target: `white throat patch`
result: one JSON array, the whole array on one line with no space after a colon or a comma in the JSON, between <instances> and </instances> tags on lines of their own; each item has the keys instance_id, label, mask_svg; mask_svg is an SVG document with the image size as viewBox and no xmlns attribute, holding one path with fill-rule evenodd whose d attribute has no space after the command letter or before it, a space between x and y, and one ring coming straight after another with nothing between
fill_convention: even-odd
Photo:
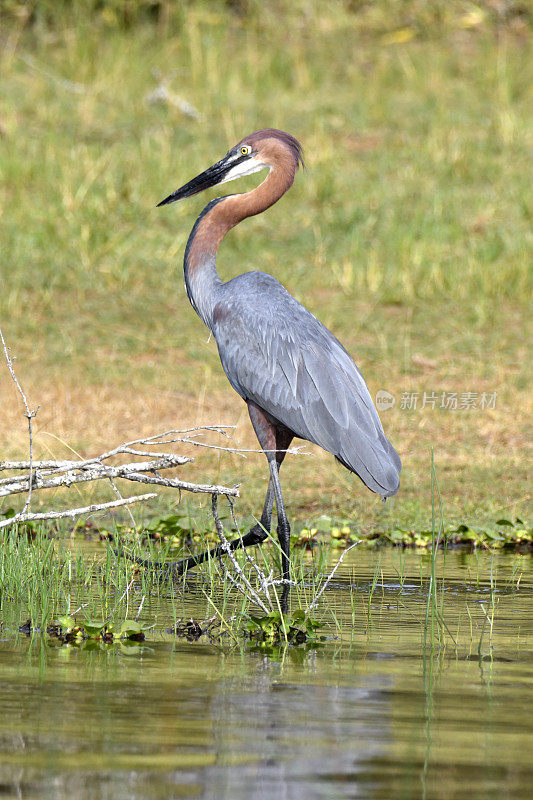
<instances>
[{"instance_id":1,"label":"white throat patch","mask_svg":"<svg viewBox=\"0 0 533 800\"><path fill-rule=\"evenodd\" d=\"M252 158L241 163L232 168L226 175L222 181L220 181L219 185L236 179L245 176L249 175L264 169L270 169L269 165Z\"/></svg>"}]
</instances>

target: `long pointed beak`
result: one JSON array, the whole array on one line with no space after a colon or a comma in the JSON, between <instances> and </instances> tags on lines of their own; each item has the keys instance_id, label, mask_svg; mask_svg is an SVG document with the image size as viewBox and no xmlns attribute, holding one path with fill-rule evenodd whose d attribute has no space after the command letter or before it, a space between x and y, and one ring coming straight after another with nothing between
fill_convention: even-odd
<instances>
[{"instance_id":1,"label":"long pointed beak","mask_svg":"<svg viewBox=\"0 0 533 800\"><path fill-rule=\"evenodd\" d=\"M247 158L247 155L237 159L227 156L206 170L158 203L157 207L172 203L185 198L190 197L202 191L221 183L227 174L238 164Z\"/></svg>"}]
</instances>

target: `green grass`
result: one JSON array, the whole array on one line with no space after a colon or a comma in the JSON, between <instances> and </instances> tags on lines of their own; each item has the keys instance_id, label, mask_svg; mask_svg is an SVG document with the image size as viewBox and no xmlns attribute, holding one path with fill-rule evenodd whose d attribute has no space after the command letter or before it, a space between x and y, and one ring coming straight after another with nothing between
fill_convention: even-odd
<instances>
[{"instance_id":1,"label":"green grass","mask_svg":"<svg viewBox=\"0 0 533 800\"><path fill-rule=\"evenodd\" d=\"M181 260L189 229L208 196L162 210L154 207L161 198L218 158L244 134L267 125L294 133L304 144L308 171L300 174L290 194L264 215L245 222L223 244L218 265L224 279L256 266L275 275L340 337L361 367L373 394L382 387L396 394L397 405L381 417L404 462L401 495L384 507L325 455L295 458L284 468L287 506L301 522L327 515L370 530L429 529L431 502L429 451L433 448L448 524L487 525L502 517L526 517L525 421L528 405L527 301L530 276L533 205L530 176L532 74L527 23L513 16L496 24L490 13L475 25L463 21L470 7L439 3L441 23L419 4L403 3L397 19L386 14L387 3L353 14L340 2L324 10L318 4L299 4L282 25L274 4L239 15L218 4L191 4L165 30L141 21L128 30L101 16L61 15L22 30L9 20L2 31L0 110L2 118L0 316L5 337L18 356L17 372L33 404L43 403L37 421L36 451L60 456L68 451L55 437L83 453L146 433L200 421L238 423L237 436L245 446L255 446L239 401L225 381L214 344L188 304L182 285ZM239 515L258 513L266 483L263 458L200 457L192 476L243 483ZM400 410L402 391L498 392L494 411ZM24 454L24 423L9 376L0 369L0 444L3 453ZM145 96L155 87L154 68L167 76L170 88L203 114L199 123L170 106L146 105ZM164 494L158 513L175 506L176 498ZM82 84L78 93L64 82Z\"/></svg>"},{"instance_id":2,"label":"green grass","mask_svg":"<svg viewBox=\"0 0 533 800\"><path fill-rule=\"evenodd\" d=\"M180 618L179 607L192 592L196 613L204 607L205 618L213 617L217 631L216 639L223 639L228 634L235 643L250 622L249 637L255 640L262 629L254 630L254 620L260 620L256 596L266 606L261 610L270 615L276 631L272 630L272 644L282 629L286 642L299 634L296 644L313 637L317 623L302 609L311 604L327 575L326 552L323 548L311 559L300 552L293 557L292 567L295 584L292 593L292 616L284 618L280 610L279 587L272 585L266 592L258 579L258 567L267 577L281 572L280 558L277 546L257 550L255 563L242 550L235 555L241 571L240 575L225 558L226 568L217 560L209 560L197 570L178 578L163 575L156 570L139 568L128 559L116 556L111 546L105 542L88 553L80 547L80 542L51 535L47 526L35 525L27 531L16 525L4 533L0 557L0 620L18 610L21 616L19 625L27 619L27 633L46 632L62 643L82 645L88 640L123 644L125 638L134 640L150 628L151 618L137 621L147 597L153 613L167 613L171 607L175 628ZM141 537L125 540L120 531L115 531L114 545L134 556L146 552ZM167 548L149 547L154 561L172 555ZM250 591L239 592L236 582L244 586L244 580L249 582ZM292 619L292 634L285 630L285 620Z\"/></svg>"},{"instance_id":3,"label":"green grass","mask_svg":"<svg viewBox=\"0 0 533 800\"><path fill-rule=\"evenodd\" d=\"M447 574L446 555L438 552L438 540L442 534L442 510L436 497L432 547L428 552L411 554L408 560L383 550L375 554L360 551L328 580L339 553L324 544L312 551L296 549L291 560L290 609L286 616L281 614L279 588L271 584L267 593L258 577L258 567L265 576L278 576L282 570L276 541L251 550L254 562L242 550L235 553L241 572L235 570L228 559L209 561L175 580L116 556L108 542L85 544L37 524L31 532L15 528L5 531L0 556L0 627L10 637L17 632L51 637L53 644L95 649L136 647L143 639L160 640L163 633L228 648L252 647L274 657L288 644L310 647L354 642L354 637L370 635L392 611L410 614L409 626L416 622L423 654L436 648L477 646L479 654L492 646L493 630L510 621L499 614L499 601L517 594L523 576L527 588L531 560L519 555L505 562L499 553L482 552L481 561L474 555L453 556L454 575ZM172 557L168 547L147 543L141 536L125 538L122 531L116 531L113 545L134 555L150 553L153 560ZM241 591L236 584L248 581L253 590ZM498 574L498 564L507 577L505 583Z\"/></svg>"}]
</instances>

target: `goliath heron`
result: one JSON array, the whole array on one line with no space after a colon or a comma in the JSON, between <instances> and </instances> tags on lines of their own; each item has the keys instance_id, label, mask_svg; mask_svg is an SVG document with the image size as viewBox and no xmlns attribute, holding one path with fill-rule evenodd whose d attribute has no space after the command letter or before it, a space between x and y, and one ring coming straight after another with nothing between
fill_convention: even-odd
<instances>
[{"instance_id":1,"label":"goliath heron","mask_svg":"<svg viewBox=\"0 0 533 800\"><path fill-rule=\"evenodd\" d=\"M208 203L194 224L185 249L184 262L185 287L191 304L215 338L223 368L231 385L246 403L254 430L268 461L270 473L268 488L260 521L245 535L231 542L233 548L262 543L270 530L273 505L275 500L285 583L284 598L286 603L289 580L290 527L285 510L278 472L294 436L313 442L334 455L338 461L362 480L369 489L385 498L395 494L399 488L400 457L384 435L381 423L362 375L348 353L334 335L303 306L271 275L258 271L244 273L227 282L221 281L216 268L217 251L225 234L245 218L261 213L278 201L292 185L299 165L303 164L301 144L292 136L276 129L264 129L246 136L219 161L163 200L161 206L192 196L206 189L261 170L269 170L265 180L251 191L217 198ZM211 551L179 561L174 567L180 572L222 552L219 546Z\"/></svg>"}]
</instances>

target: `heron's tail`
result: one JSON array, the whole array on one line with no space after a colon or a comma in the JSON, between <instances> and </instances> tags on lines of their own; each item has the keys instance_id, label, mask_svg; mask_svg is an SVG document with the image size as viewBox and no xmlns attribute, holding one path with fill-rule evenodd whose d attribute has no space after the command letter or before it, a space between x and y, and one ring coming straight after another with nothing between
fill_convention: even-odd
<instances>
[{"instance_id":1,"label":"heron's tail","mask_svg":"<svg viewBox=\"0 0 533 800\"><path fill-rule=\"evenodd\" d=\"M390 442L382 434L377 442L370 444L363 448L359 439L357 448L349 447L349 439L339 453L335 455L336 459L348 469L356 474L370 490L380 495L384 498L392 496L398 492L400 485L401 460L398 454Z\"/></svg>"}]
</instances>

